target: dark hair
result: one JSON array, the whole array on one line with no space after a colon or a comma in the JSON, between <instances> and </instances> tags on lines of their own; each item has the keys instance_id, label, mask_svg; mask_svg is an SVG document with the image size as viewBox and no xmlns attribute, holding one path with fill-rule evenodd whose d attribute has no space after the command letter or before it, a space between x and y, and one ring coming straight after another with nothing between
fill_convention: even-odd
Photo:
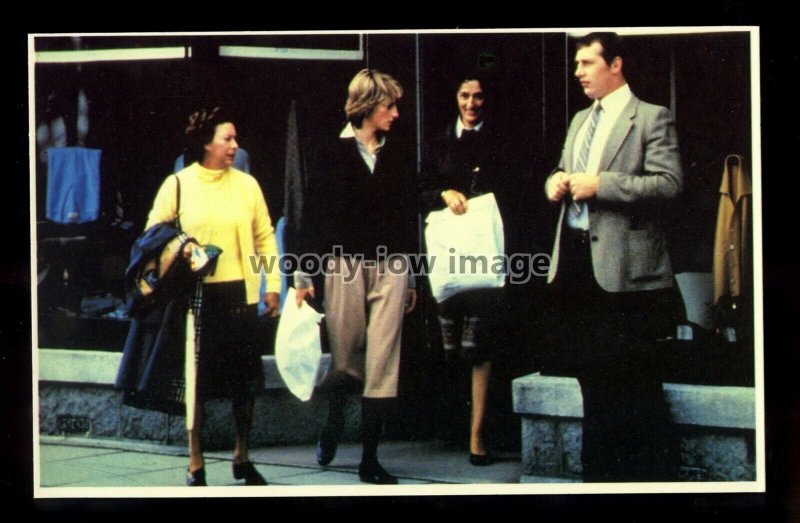
<instances>
[{"instance_id":1,"label":"dark hair","mask_svg":"<svg viewBox=\"0 0 800 523\"><path fill-rule=\"evenodd\" d=\"M576 48L579 49L590 46L596 42L600 44L602 48L602 56L609 67L616 56L619 57L625 62L626 58L626 51L624 41L617 33L611 32L593 32L579 38L576 44Z\"/></svg>"},{"instance_id":2,"label":"dark hair","mask_svg":"<svg viewBox=\"0 0 800 523\"><path fill-rule=\"evenodd\" d=\"M185 132L186 141L184 151L185 156L184 161L187 166L195 162L202 162L205 151L205 146L213 140L217 125L232 121L229 115L218 106L212 106L209 108L203 108L196 111L189 115Z\"/></svg>"},{"instance_id":3,"label":"dark hair","mask_svg":"<svg viewBox=\"0 0 800 523\"><path fill-rule=\"evenodd\" d=\"M454 84L454 92L457 94L464 83L471 81L476 81L479 83L485 98L491 98L493 93L493 87L490 79L487 74L475 71L471 71L456 77L459 79Z\"/></svg>"}]
</instances>

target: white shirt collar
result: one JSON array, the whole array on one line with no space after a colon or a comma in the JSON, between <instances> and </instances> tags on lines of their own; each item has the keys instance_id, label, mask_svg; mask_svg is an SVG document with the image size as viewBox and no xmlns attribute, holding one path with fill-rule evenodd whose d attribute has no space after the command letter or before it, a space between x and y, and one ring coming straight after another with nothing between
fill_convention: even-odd
<instances>
[{"instance_id":1,"label":"white shirt collar","mask_svg":"<svg viewBox=\"0 0 800 523\"><path fill-rule=\"evenodd\" d=\"M629 102L632 96L631 90L628 84L626 83L614 91L608 94L600 100L596 100L593 105L593 109L599 103L601 104L605 115L617 115L621 113L624 108Z\"/></svg>"},{"instance_id":2,"label":"white shirt collar","mask_svg":"<svg viewBox=\"0 0 800 523\"><path fill-rule=\"evenodd\" d=\"M457 138L461 138L462 133L465 128L459 116L456 121L455 132ZM475 131L480 131L484 123L483 119L482 121L471 129Z\"/></svg>"},{"instance_id":3,"label":"white shirt collar","mask_svg":"<svg viewBox=\"0 0 800 523\"><path fill-rule=\"evenodd\" d=\"M342 138L354 138L356 137L354 129L352 125L352 123L348 122L345 126L340 133L339 137Z\"/></svg>"},{"instance_id":4,"label":"white shirt collar","mask_svg":"<svg viewBox=\"0 0 800 523\"><path fill-rule=\"evenodd\" d=\"M345 126L340 133L339 138L355 138L358 144L363 147L364 145L358 138L355 132L355 129L352 123L348 122ZM375 150L379 149L385 145L386 137L385 135L381 135L377 146Z\"/></svg>"},{"instance_id":5,"label":"white shirt collar","mask_svg":"<svg viewBox=\"0 0 800 523\"><path fill-rule=\"evenodd\" d=\"M377 160L377 154L385 144L386 140L385 134L381 136L377 145L373 153L369 153L367 147L359 140L352 123L348 123L338 136L341 138L354 138L360 155L365 162L371 172L374 172Z\"/></svg>"}]
</instances>

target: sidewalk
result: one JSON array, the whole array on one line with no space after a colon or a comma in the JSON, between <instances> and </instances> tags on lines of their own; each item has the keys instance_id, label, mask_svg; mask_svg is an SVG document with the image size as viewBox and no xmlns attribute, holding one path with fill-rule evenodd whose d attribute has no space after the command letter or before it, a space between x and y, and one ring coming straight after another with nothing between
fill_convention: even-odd
<instances>
[{"instance_id":1,"label":"sidewalk","mask_svg":"<svg viewBox=\"0 0 800 523\"><path fill-rule=\"evenodd\" d=\"M125 440L41 435L40 440L40 487L154 487L183 486L188 459L186 448ZM379 449L379 457L385 468L397 476L401 485L463 484L519 484L523 470L517 453L499 454L497 463L484 467L470 466L466 451L449 449L441 442L401 442L383 442ZM361 449L358 443L340 444L336 459L330 466L323 468L316 464L313 445L281 446L252 449L250 457L270 485L319 485L362 485L357 472ZM208 486L233 486L243 484L231 477L231 451L205 453ZM543 478L526 476L524 482L556 483L565 481L557 478Z\"/></svg>"}]
</instances>

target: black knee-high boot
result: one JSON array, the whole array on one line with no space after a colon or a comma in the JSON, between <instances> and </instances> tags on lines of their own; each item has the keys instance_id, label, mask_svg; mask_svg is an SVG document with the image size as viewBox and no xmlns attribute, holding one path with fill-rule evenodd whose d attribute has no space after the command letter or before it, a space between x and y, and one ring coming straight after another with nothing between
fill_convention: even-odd
<instances>
[{"instance_id":1,"label":"black knee-high boot","mask_svg":"<svg viewBox=\"0 0 800 523\"><path fill-rule=\"evenodd\" d=\"M328 465L335 457L339 441L343 432L345 423L345 417L344 413L348 395L360 389L360 383L349 375L343 374L336 377L326 385L329 403L327 421L320 435L316 451L317 462L323 466Z\"/></svg>"},{"instance_id":2,"label":"black knee-high boot","mask_svg":"<svg viewBox=\"0 0 800 523\"><path fill-rule=\"evenodd\" d=\"M385 420L393 402L393 398L362 398L362 442L363 446L362 459L359 469L359 477L362 482L377 484L397 484L397 479L383 468L377 460L377 449Z\"/></svg>"}]
</instances>

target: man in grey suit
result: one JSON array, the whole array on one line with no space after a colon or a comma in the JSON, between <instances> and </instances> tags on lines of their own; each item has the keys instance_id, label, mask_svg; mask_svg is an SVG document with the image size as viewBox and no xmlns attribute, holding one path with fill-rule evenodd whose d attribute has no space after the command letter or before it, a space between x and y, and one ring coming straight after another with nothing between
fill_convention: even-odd
<instances>
[{"instance_id":1,"label":"man in grey suit","mask_svg":"<svg viewBox=\"0 0 800 523\"><path fill-rule=\"evenodd\" d=\"M584 481L638 481L675 479L677 468L677 442L670 432L669 415L657 366L655 341L671 333L670 310L673 304L673 276L662 224L670 201L681 192L683 176L673 118L666 108L646 103L633 96L623 74L624 55L622 38L613 33L591 33L577 42L575 75L592 105L576 114L569 127L559 166L546 182L547 199L561 206L548 282L554 285L559 305L553 335L561 365L579 378L584 405L582 460Z\"/></svg>"}]
</instances>

